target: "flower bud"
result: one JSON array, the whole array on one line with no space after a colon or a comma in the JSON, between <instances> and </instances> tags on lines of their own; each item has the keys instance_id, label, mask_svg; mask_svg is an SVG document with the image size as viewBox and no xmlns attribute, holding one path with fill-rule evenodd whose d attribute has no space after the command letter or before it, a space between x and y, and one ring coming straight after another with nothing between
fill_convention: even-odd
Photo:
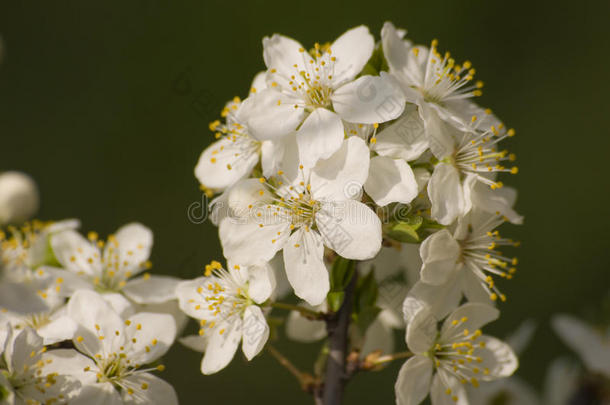
<instances>
[{"instance_id":1,"label":"flower bud","mask_svg":"<svg viewBox=\"0 0 610 405\"><path fill-rule=\"evenodd\" d=\"M38 209L39 203L39 195L37 186L33 179L28 175L24 173L13 171L0 173L0 225L4 225L14 223L20 223L26 221L34 215Z\"/></svg>"}]
</instances>

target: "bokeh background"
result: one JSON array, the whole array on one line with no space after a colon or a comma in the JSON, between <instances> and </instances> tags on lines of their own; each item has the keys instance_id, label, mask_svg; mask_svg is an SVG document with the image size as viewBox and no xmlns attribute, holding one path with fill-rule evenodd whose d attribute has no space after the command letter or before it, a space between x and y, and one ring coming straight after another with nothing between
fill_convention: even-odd
<instances>
[{"instance_id":1,"label":"bokeh background","mask_svg":"<svg viewBox=\"0 0 610 405\"><path fill-rule=\"evenodd\" d=\"M141 221L155 230L154 271L187 278L197 276L205 263L221 256L215 228L207 222L199 223L202 196L192 172L200 152L213 139L207 124L216 118L225 101L236 95L245 96L252 76L263 68L261 37L277 32L293 36L309 46L316 41L331 41L350 27L366 23L377 36L385 19L409 30L409 38L422 44L438 37L441 50L450 50L459 62L470 58L487 87L480 102L493 110L518 132L507 146L518 155L520 174L505 181L519 188L518 210L526 216L525 226L505 228L504 233L522 241L518 278L503 284L510 301L502 306L504 316L489 329L502 337L529 317L539 322L537 334L521 361L520 375L539 388L548 362L565 349L548 328L548 317L558 311L601 315L601 303L610 283L610 177L609 166L610 69L610 6L608 1L387 1L213 1L143 0L90 2L61 0L46 3L25 0L0 2L0 30L5 50L0 72L0 170L17 169L30 173L40 185L42 200L40 219L81 218L85 229L107 234L128 221ZM200 355L177 345L168 355L165 377L175 385L183 404L222 403L310 404L309 396L300 392L293 378L269 356L261 356L248 364L238 356L226 370L209 378L199 375ZM393 386L399 363L377 374L359 375L348 388L347 404L393 403ZM302 368L309 368L318 346L281 343L277 345Z\"/></svg>"}]
</instances>

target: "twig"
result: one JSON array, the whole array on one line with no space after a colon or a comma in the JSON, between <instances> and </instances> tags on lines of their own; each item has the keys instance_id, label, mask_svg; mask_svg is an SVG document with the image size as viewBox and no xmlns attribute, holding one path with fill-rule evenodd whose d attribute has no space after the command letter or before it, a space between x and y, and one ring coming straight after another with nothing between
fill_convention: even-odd
<instances>
[{"instance_id":1,"label":"twig","mask_svg":"<svg viewBox=\"0 0 610 405\"><path fill-rule=\"evenodd\" d=\"M325 314L314 310L297 305L279 302L271 302L271 307L292 311L298 311L304 316L308 318L315 319L323 319L325 316Z\"/></svg>"},{"instance_id":2,"label":"twig","mask_svg":"<svg viewBox=\"0 0 610 405\"><path fill-rule=\"evenodd\" d=\"M331 318L327 320L327 328L329 339L329 351L322 395L322 404L327 405L340 405L342 402L345 385L347 381L346 368L346 361L348 345L348 330L350 322L352 309L353 299L357 276L355 271L345 291L343 304L337 313Z\"/></svg>"},{"instance_id":3,"label":"twig","mask_svg":"<svg viewBox=\"0 0 610 405\"><path fill-rule=\"evenodd\" d=\"M267 349L272 356L284 367L297 379L302 389L306 391L311 391L311 387L315 385L315 381L313 377L307 373L302 372L287 358L271 345L267 345Z\"/></svg>"}]
</instances>

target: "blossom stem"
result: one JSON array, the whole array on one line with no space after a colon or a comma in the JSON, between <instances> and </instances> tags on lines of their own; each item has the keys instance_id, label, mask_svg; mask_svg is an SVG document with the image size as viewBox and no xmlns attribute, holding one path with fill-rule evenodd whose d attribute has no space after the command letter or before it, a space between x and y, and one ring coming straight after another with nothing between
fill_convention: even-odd
<instances>
[{"instance_id":1,"label":"blossom stem","mask_svg":"<svg viewBox=\"0 0 610 405\"><path fill-rule=\"evenodd\" d=\"M324 314L322 313L302 306L280 302L274 302L270 303L271 307L292 311L296 311L301 313L304 317L315 319L320 319L324 318Z\"/></svg>"},{"instance_id":2,"label":"blossom stem","mask_svg":"<svg viewBox=\"0 0 610 405\"><path fill-rule=\"evenodd\" d=\"M300 381L302 378L303 373L287 358L271 345L267 345L267 349L272 356L284 367L294 376Z\"/></svg>"},{"instance_id":3,"label":"blossom stem","mask_svg":"<svg viewBox=\"0 0 610 405\"><path fill-rule=\"evenodd\" d=\"M373 364L378 365L379 365L391 362L395 360L401 359L408 358L413 356L413 353L409 351L404 351L406 352L400 352L387 355L381 356L373 361Z\"/></svg>"},{"instance_id":4,"label":"blossom stem","mask_svg":"<svg viewBox=\"0 0 610 405\"><path fill-rule=\"evenodd\" d=\"M353 298L357 277L357 273L355 270L345 289L344 299L339 311L326 321L329 341L329 356L328 356L322 396L322 403L325 405L341 405L345 386L348 378L346 372L346 361L348 349L348 330L351 317L353 302Z\"/></svg>"},{"instance_id":5,"label":"blossom stem","mask_svg":"<svg viewBox=\"0 0 610 405\"><path fill-rule=\"evenodd\" d=\"M315 384L314 378L307 373L301 371L287 358L271 345L267 345L267 351L285 368L298 380L300 385L303 390L307 391L311 391L311 389Z\"/></svg>"}]
</instances>

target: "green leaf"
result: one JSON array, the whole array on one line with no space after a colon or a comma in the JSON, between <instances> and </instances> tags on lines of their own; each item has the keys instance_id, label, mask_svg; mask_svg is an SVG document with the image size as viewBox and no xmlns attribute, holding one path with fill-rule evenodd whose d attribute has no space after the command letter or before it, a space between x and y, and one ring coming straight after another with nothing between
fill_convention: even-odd
<instances>
[{"instance_id":1,"label":"green leaf","mask_svg":"<svg viewBox=\"0 0 610 405\"><path fill-rule=\"evenodd\" d=\"M328 345L326 342L322 347L314 363L313 369L316 376L323 376L325 373L329 351Z\"/></svg>"},{"instance_id":2,"label":"green leaf","mask_svg":"<svg viewBox=\"0 0 610 405\"><path fill-rule=\"evenodd\" d=\"M337 312L340 309L344 299L345 295L344 291L332 291L328 293L327 298L328 305L329 309L333 312Z\"/></svg>"},{"instance_id":3,"label":"green leaf","mask_svg":"<svg viewBox=\"0 0 610 405\"><path fill-rule=\"evenodd\" d=\"M354 315L354 320L359 329L361 334L364 335L371 324L374 322L381 310L379 307L373 306L371 307L367 307L363 309L358 313Z\"/></svg>"},{"instance_id":4,"label":"green leaf","mask_svg":"<svg viewBox=\"0 0 610 405\"><path fill-rule=\"evenodd\" d=\"M361 277L358 281L355 293L355 301L357 310L375 305L377 300L378 292L378 287L376 279L375 279L373 270L371 270L365 277Z\"/></svg>"},{"instance_id":5,"label":"green leaf","mask_svg":"<svg viewBox=\"0 0 610 405\"><path fill-rule=\"evenodd\" d=\"M353 316L354 321L364 336L366 330L379 314L380 310L376 305L378 294L378 285L374 275L374 271L372 270L365 276L360 278L356 287L355 294L355 301Z\"/></svg>"},{"instance_id":6,"label":"green leaf","mask_svg":"<svg viewBox=\"0 0 610 405\"><path fill-rule=\"evenodd\" d=\"M352 277L354 272L355 266L354 261L347 259L343 258L339 256L335 260L331 269L330 282L330 291L342 291L346 288Z\"/></svg>"},{"instance_id":7,"label":"green leaf","mask_svg":"<svg viewBox=\"0 0 610 405\"><path fill-rule=\"evenodd\" d=\"M384 225L383 229L384 235L399 242L408 243L417 243L421 242L421 238L417 231L421 226L423 222L423 218L419 216L415 216L404 221L394 221Z\"/></svg>"}]
</instances>

